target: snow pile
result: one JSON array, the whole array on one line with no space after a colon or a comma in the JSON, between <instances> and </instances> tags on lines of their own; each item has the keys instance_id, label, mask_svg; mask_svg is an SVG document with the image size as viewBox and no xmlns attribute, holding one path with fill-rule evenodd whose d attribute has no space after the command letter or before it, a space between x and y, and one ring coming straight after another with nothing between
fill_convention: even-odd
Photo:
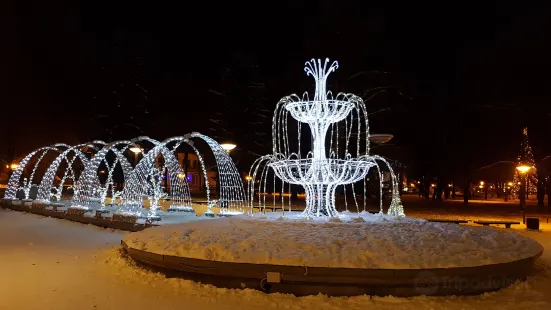
<instances>
[{"instance_id":1,"label":"snow pile","mask_svg":"<svg viewBox=\"0 0 551 310\"><path fill-rule=\"evenodd\" d=\"M140 310L163 309L239 310L277 309L344 309L357 310L374 309L389 310L436 309L459 310L470 309L475 310L500 309L507 310L530 309L551 309L551 224L541 223L542 232L518 230L520 234L535 239L545 247L544 255L536 262L536 272L524 282L519 282L501 291L474 296L420 297L406 298L366 296L344 297L329 297L322 295L298 297L288 294L267 294L249 289L241 290L218 288L178 278L170 278L135 266L132 260L122 256L118 244L125 232L19 212L7 211L0 208L0 276L0 309L19 310L49 309L62 310L87 309L127 309Z\"/></svg>"},{"instance_id":2,"label":"snow pile","mask_svg":"<svg viewBox=\"0 0 551 310\"><path fill-rule=\"evenodd\" d=\"M475 266L508 262L534 256L543 249L539 243L511 231L481 227L469 227L443 223L433 223L422 220L402 218L396 219L384 216L363 214L361 218L344 215L337 221L330 221L314 219L301 219L291 216L282 217L275 214L269 217L253 218L243 216L230 218L165 225L126 235L124 240L130 247L160 254L227 262L323 267L402 269L417 268L443 268Z\"/></svg>"}]
</instances>

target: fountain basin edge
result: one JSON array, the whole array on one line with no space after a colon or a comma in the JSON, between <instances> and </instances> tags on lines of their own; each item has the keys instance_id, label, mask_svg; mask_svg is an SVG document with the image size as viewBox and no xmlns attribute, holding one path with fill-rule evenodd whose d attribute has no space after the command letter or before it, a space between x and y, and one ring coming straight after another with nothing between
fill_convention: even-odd
<instances>
[{"instance_id":1,"label":"fountain basin edge","mask_svg":"<svg viewBox=\"0 0 551 310\"><path fill-rule=\"evenodd\" d=\"M287 293L299 296L316 295L320 293L330 296L348 296L365 295L406 297L417 296L475 295L498 290L509 286L517 281L522 281L532 274L535 261L543 252L543 248L534 256L509 262L469 267L418 269L385 269L337 268L294 266L225 262L158 254L130 247L121 240L123 251L141 266L164 274L168 277L177 277L225 288L250 288L272 293ZM278 274L281 279L280 283L268 283L267 278L268 272Z\"/></svg>"}]
</instances>

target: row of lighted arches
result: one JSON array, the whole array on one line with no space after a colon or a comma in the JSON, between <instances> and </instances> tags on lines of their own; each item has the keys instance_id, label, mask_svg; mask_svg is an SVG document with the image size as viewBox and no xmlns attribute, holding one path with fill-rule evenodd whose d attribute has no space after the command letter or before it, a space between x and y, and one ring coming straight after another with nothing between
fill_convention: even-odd
<instances>
[{"instance_id":1,"label":"row of lighted arches","mask_svg":"<svg viewBox=\"0 0 551 310\"><path fill-rule=\"evenodd\" d=\"M213 138L194 132L189 134L170 138L163 141L159 141L146 137L138 137L134 139L111 142L95 141L74 146L63 144L57 144L36 149L23 158L11 176L5 195L6 199L15 199L19 196L25 199L35 199L42 202L60 201L64 184L71 178L73 185L73 195L70 203L70 207L86 209L106 209L107 196L110 191L113 198L119 198L120 202L117 206L117 212L141 215L145 214L155 214L160 207L159 200L164 197L169 199L171 209L190 209L192 205L191 195L186 178L182 178L183 170L174 153L182 143L189 145L197 155L206 181L207 206L219 205L221 212L239 213L244 211L246 198L240 174L225 150ZM200 153L191 139L200 139L207 143L215 158L219 185L218 201L211 198L205 164ZM124 154L126 150L135 145L144 141L154 145L133 168ZM39 185L33 183L38 167L48 152L54 152L58 154L55 159L48 167ZM121 167L124 178L124 188L119 193L115 190L112 177L117 164ZM107 180L102 184L98 175L101 163L107 166ZM164 193L158 182L160 175L166 173L168 193ZM58 170L64 161L66 168L58 184L54 185ZM154 166L160 153L165 160L161 171ZM77 175L75 161L78 157L84 168ZM23 176L26 167L36 158L28 176ZM81 151L85 148L94 152L90 159ZM116 158L110 165L105 157L111 154ZM36 187L36 197L30 197L32 187ZM144 198L149 200L149 209L144 208Z\"/></svg>"}]
</instances>

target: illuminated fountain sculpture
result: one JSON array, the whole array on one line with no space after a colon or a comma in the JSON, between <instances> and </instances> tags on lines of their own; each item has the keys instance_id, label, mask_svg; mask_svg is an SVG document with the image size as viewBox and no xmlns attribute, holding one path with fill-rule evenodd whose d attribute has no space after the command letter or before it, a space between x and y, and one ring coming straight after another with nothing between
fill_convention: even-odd
<instances>
[{"instance_id":1,"label":"illuminated fountain sculpture","mask_svg":"<svg viewBox=\"0 0 551 310\"><path fill-rule=\"evenodd\" d=\"M395 216L403 216L404 214L398 190L398 183L391 167L383 157L369 154L369 127L366 108L362 99L352 94L340 93L334 96L326 88L327 76L339 67L336 61L329 66L329 58L324 61L313 59L306 63L305 71L315 79L315 96L311 101L306 93L301 98L294 94L281 99L274 113L272 129L273 143L273 154L261 157L251 167L248 191L250 203L254 204L256 190L259 194L259 204L263 204L260 192L266 192L266 179L269 168L272 168L276 176L282 180L282 195L285 183L301 185L306 192L306 205L303 215L310 217L319 217L324 216L333 217L338 215L335 203L337 186L352 184L355 203L359 210L353 184L364 179L364 211L365 209L365 179L371 167L376 167L379 174L381 195L380 210L382 215L382 194L383 180L380 163L386 164L391 176L392 199L388 214ZM298 152L291 152L288 134L288 113L297 121L298 145ZM312 149L305 157L301 157L301 133L303 124L308 124L311 133ZM340 147L339 132L345 145ZM365 142L361 143L362 138Z\"/></svg>"}]
</instances>

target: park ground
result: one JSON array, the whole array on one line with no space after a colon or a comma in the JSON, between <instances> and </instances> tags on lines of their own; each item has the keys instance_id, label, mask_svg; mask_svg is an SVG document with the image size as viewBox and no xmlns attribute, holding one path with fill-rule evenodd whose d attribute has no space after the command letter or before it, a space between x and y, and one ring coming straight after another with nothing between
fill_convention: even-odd
<instances>
[{"instance_id":1,"label":"park ground","mask_svg":"<svg viewBox=\"0 0 551 310\"><path fill-rule=\"evenodd\" d=\"M500 291L477 296L453 297L426 297L404 298L363 296L330 298L322 295L298 298L291 295L275 294L268 295L252 290L235 290L221 289L181 279L167 278L162 275L140 269L120 254L120 240L128 233L24 213L0 209L0 290L0 310L31 309L202 309L415 309L550 309L551 303L551 224L547 224L545 218L550 212L548 207L539 208L531 203L527 209L527 215L540 217L543 222L540 231L527 231L523 225L513 226L516 232L540 242L545 248L543 256L538 260L535 273L525 281ZM408 216L428 218L495 219L508 219L521 220L522 216L517 203L485 202L473 202L467 207L460 201L428 201L413 197L404 197L404 203Z\"/></svg>"}]
</instances>

